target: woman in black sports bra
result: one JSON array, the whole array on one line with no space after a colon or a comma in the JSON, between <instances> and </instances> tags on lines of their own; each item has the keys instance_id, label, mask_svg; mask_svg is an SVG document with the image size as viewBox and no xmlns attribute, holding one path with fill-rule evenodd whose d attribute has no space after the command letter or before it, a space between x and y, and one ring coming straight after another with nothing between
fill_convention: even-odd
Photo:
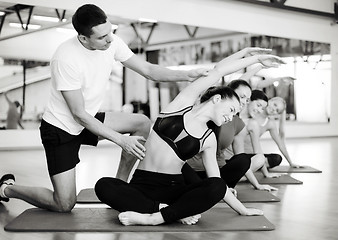
<instances>
[{"instance_id":1,"label":"woman in black sports bra","mask_svg":"<svg viewBox=\"0 0 338 240\"><path fill-rule=\"evenodd\" d=\"M220 177L220 173L216 160L216 150L217 144L215 134L207 127L207 122L211 121L218 126L231 120L234 115L240 110L239 96L231 89L226 87L217 87L204 103L195 104L201 93L217 83L222 76L232 73L259 62L267 67L276 66L284 62L278 57L266 54L271 50L257 48L246 48L222 60L209 72L208 76L197 79L180 92L174 100L161 112L154 125L145 144L147 154L139 164L130 182L127 183L119 179L107 177L101 178L95 185L96 194L100 200L120 212L119 219L123 225L156 225L173 222L178 220L185 224L196 224L202 213L211 208L225 196L230 202L236 199L230 191L226 191L226 185ZM186 185L180 170L186 160L198 153L202 151L203 161L208 177L202 181L192 184Z\"/></svg>"}]
</instances>

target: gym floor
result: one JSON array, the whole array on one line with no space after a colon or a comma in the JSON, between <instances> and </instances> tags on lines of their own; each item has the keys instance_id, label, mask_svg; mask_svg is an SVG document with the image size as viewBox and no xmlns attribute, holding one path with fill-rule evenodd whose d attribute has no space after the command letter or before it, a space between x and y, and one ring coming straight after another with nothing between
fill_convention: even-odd
<instances>
[{"instance_id":1,"label":"gym floor","mask_svg":"<svg viewBox=\"0 0 338 240\"><path fill-rule=\"evenodd\" d=\"M321 239L337 239L338 233L338 210L337 206L338 198L338 181L337 177L338 167L338 138L334 137L324 138L290 139L286 140L287 147L294 162L301 165L307 165L322 171L322 173L292 173L291 176L304 182L303 184L291 185L275 185L279 190L272 193L280 198L282 202L262 203L245 203L246 206L262 209L266 218L275 225L275 230L269 231L243 231L167 233L155 232L135 232L107 233L97 232L93 233L83 232L37 232L33 233L17 232L4 232L4 226L25 210L34 207L20 200L12 199L7 203L0 203L0 240L21 239L30 240L36 239L51 240L84 240L88 239L103 240L130 240L134 239L147 240L157 239L155 240L206 239L211 240L229 239L261 240L270 239L296 240ZM0 174L13 173L16 177L16 183L21 185L51 187L46 167L44 153L42 149L8 150L0 151ZM103 176L115 176L120 156L120 149L112 144L103 144L96 148L90 147L83 147L80 152L81 163L77 167L77 192L85 188L92 188L97 180ZM263 147L265 152L278 152L276 145L270 140L263 140ZM281 164L288 164L285 160Z\"/></svg>"}]
</instances>

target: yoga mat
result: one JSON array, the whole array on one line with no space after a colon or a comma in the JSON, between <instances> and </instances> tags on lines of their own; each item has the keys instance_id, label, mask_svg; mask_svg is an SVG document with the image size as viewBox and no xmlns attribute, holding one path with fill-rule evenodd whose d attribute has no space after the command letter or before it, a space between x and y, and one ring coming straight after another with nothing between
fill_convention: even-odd
<instances>
[{"instance_id":1,"label":"yoga mat","mask_svg":"<svg viewBox=\"0 0 338 240\"><path fill-rule=\"evenodd\" d=\"M235 188L237 191L237 197L242 203L259 202L280 202L280 199L271 193L267 191L263 191L254 189L252 186L247 187L247 185L240 184Z\"/></svg>"},{"instance_id":2,"label":"yoga mat","mask_svg":"<svg viewBox=\"0 0 338 240\"><path fill-rule=\"evenodd\" d=\"M93 188L85 188L87 189L82 189L77 196L77 203L101 203L101 202L97 197Z\"/></svg>"},{"instance_id":3,"label":"yoga mat","mask_svg":"<svg viewBox=\"0 0 338 240\"><path fill-rule=\"evenodd\" d=\"M237 198L243 203L248 202L278 202L281 200L280 199L269 192L267 191L262 191L256 190L251 187L245 187L238 186L236 189L238 194ZM95 190L91 188L87 188L80 191L77 197L77 203L87 203L85 204L92 203L101 203L99 199L97 197L94 191Z\"/></svg>"},{"instance_id":4,"label":"yoga mat","mask_svg":"<svg viewBox=\"0 0 338 240\"><path fill-rule=\"evenodd\" d=\"M292 168L288 165L280 165L269 169L270 172L281 173L316 173L322 173L322 171L311 167L309 166L303 166L300 168Z\"/></svg>"},{"instance_id":5,"label":"yoga mat","mask_svg":"<svg viewBox=\"0 0 338 240\"><path fill-rule=\"evenodd\" d=\"M303 182L294 178L289 175L286 174L281 176L277 178L265 178L263 174L261 173L257 173L256 171L255 175L257 179L260 184L303 184Z\"/></svg>"},{"instance_id":6,"label":"yoga mat","mask_svg":"<svg viewBox=\"0 0 338 240\"><path fill-rule=\"evenodd\" d=\"M36 208L32 208L25 211L12 221L5 226L5 231L32 232L198 232L221 231L265 231L275 229L274 225L263 216L242 216L235 212L230 208L212 208L201 215L203 216L196 225L184 225L177 222L169 224L164 224L156 226L123 226L117 218L118 212L112 209L100 208L74 208L71 213L58 213Z\"/></svg>"}]
</instances>

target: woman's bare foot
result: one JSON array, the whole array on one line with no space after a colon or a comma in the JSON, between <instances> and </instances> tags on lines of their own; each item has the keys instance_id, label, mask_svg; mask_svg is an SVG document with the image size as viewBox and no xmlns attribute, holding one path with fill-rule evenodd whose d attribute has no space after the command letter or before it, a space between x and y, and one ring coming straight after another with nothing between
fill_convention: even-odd
<instances>
[{"instance_id":1,"label":"woman's bare foot","mask_svg":"<svg viewBox=\"0 0 338 240\"><path fill-rule=\"evenodd\" d=\"M178 220L180 222L183 224L189 225L193 225L196 224L201 217L201 215L199 214L196 215L188 217Z\"/></svg>"},{"instance_id":2,"label":"woman's bare foot","mask_svg":"<svg viewBox=\"0 0 338 240\"><path fill-rule=\"evenodd\" d=\"M121 223L126 226L133 225L158 225L164 223L164 220L160 212L155 213L151 214L144 214L131 211L126 211L128 212L123 212L118 215L118 217Z\"/></svg>"}]
</instances>

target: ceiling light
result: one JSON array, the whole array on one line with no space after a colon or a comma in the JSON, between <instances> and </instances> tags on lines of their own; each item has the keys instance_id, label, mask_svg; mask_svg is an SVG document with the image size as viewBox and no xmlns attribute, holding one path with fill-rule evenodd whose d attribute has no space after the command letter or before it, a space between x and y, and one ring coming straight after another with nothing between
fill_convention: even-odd
<instances>
[{"instance_id":1,"label":"ceiling light","mask_svg":"<svg viewBox=\"0 0 338 240\"><path fill-rule=\"evenodd\" d=\"M53 17L43 16L35 15L34 14L33 19L41 21L54 22L59 22L59 18Z\"/></svg>"},{"instance_id":2,"label":"ceiling light","mask_svg":"<svg viewBox=\"0 0 338 240\"><path fill-rule=\"evenodd\" d=\"M6 15L5 14L5 12L1 11L0 12L0 16Z\"/></svg>"},{"instance_id":3,"label":"ceiling light","mask_svg":"<svg viewBox=\"0 0 338 240\"><path fill-rule=\"evenodd\" d=\"M157 23L158 21L153 19L143 18L139 18L138 21L142 22Z\"/></svg>"},{"instance_id":4,"label":"ceiling light","mask_svg":"<svg viewBox=\"0 0 338 240\"><path fill-rule=\"evenodd\" d=\"M72 34L76 34L76 31L74 29L66 28L56 28L56 31L61 33Z\"/></svg>"},{"instance_id":5,"label":"ceiling light","mask_svg":"<svg viewBox=\"0 0 338 240\"><path fill-rule=\"evenodd\" d=\"M14 23L9 23L10 28L11 27L20 28L26 28L26 24ZM28 29L37 29L41 28L41 25L39 25L29 24L28 27Z\"/></svg>"}]
</instances>

